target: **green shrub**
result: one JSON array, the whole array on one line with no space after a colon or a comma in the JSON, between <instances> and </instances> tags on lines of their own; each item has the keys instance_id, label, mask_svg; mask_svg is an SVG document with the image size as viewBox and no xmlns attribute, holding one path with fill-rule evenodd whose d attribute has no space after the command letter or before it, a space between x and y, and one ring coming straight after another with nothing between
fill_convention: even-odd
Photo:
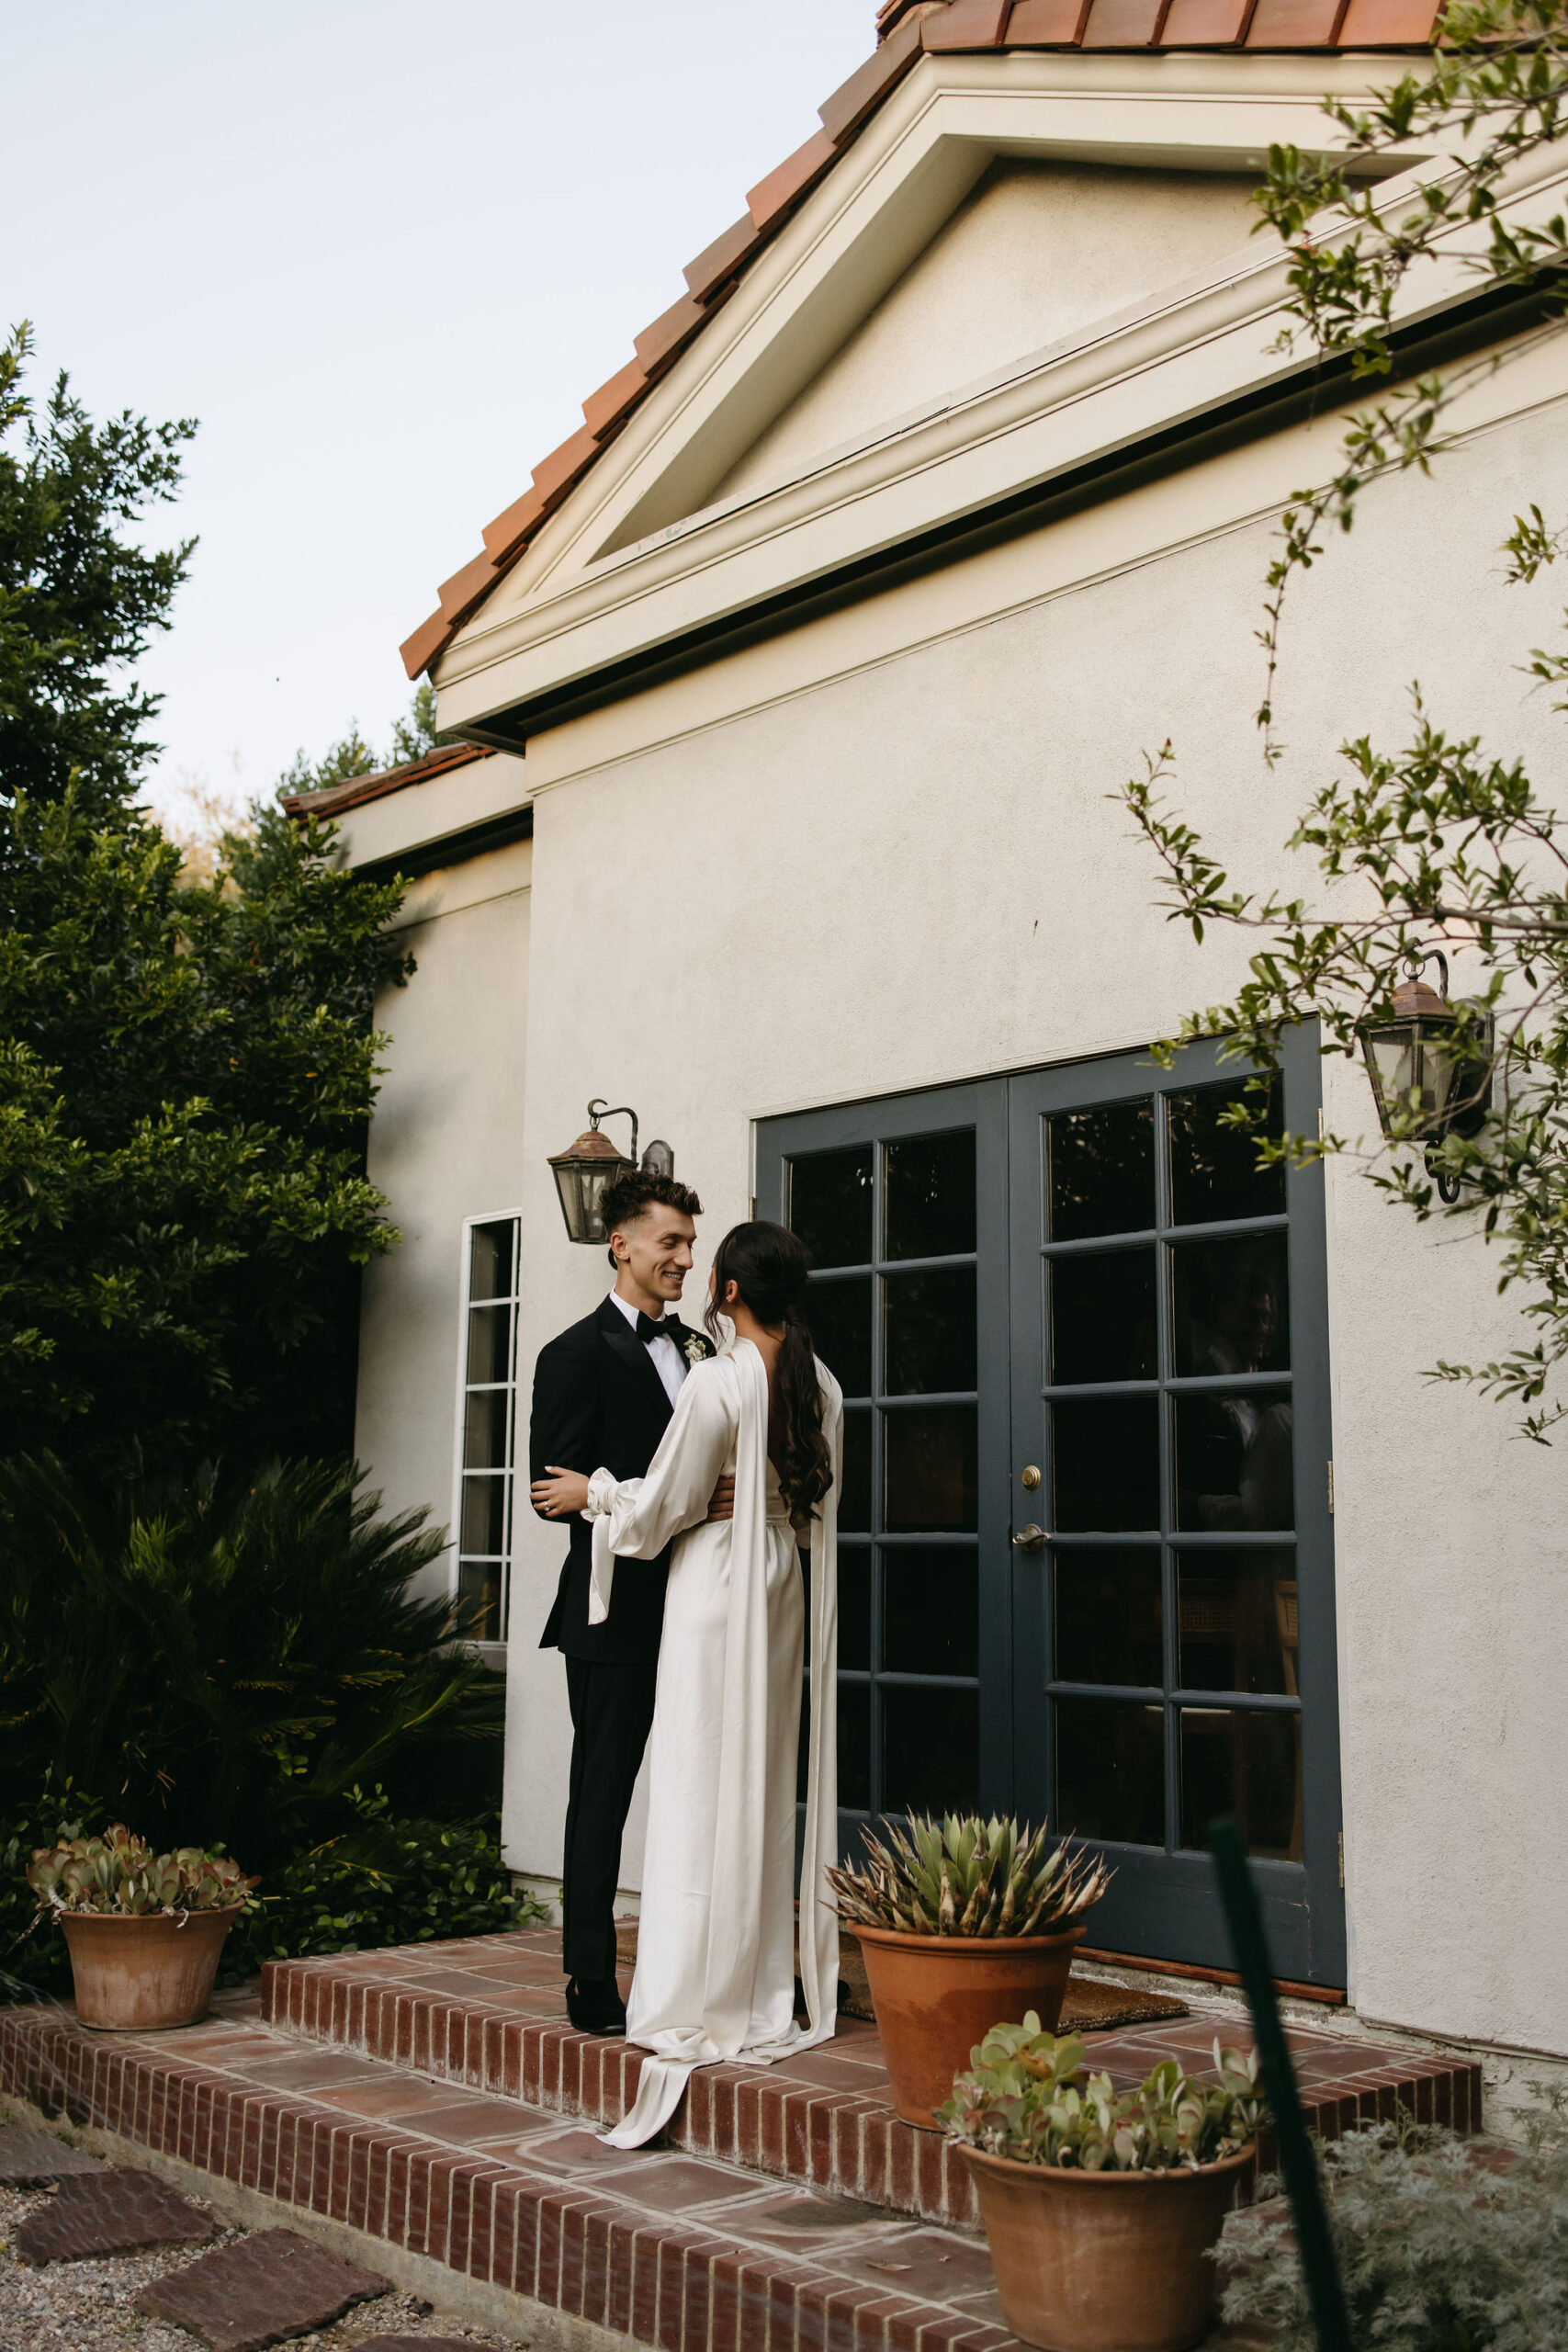
<instances>
[{"instance_id":1,"label":"green shrub","mask_svg":"<svg viewBox=\"0 0 1568 2352\"><path fill-rule=\"evenodd\" d=\"M1021 2025L998 2024L973 2052L971 2071L955 2076L952 2096L938 2112L951 2137L987 2153L1017 2162L1086 2171L1145 2171L1197 2167L1235 2154L1256 2135L1266 2107L1257 2081L1258 2056L1213 2046L1218 2084L1191 2079L1172 2058L1159 2063L1137 2089L1117 2094L1108 2073L1089 2074L1083 2040L1043 2031L1032 2010Z\"/></svg>"},{"instance_id":2,"label":"green shrub","mask_svg":"<svg viewBox=\"0 0 1568 2352\"><path fill-rule=\"evenodd\" d=\"M492 1813L457 1823L396 1819L381 1789L368 1795L354 1790L355 1828L288 1861L263 1884L258 1898L231 1928L225 1951L224 1982L235 1982L255 1973L265 1960L496 1933L522 1928L547 1915L530 1895L515 1894L502 1858L499 1816Z\"/></svg>"},{"instance_id":3,"label":"green shrub","mask_svg":"<svg viewBox=\"0 0 1568 2352\"><path fill-rule=\"evenodd\" d=\"M1527 2118L1527 2144L1503 2170L1477 2161L1467 2143L1438 2128L1385 2123L1348 2134L1321 2150L1320 2162L1355 2343L1408 2352L1554 2352L1568 2340L1568 2130L1561 2094L1539 2094ZM1272 2352L1315 2352L1316 2339L1290 2224L1255 2210L1229 2217L1219 2254L1226 2278L1222 2308L1227 2324L1266 2329Z\"/></svg>"},{"instance_id":4,"label":"green shrub","mask_svg":"<svg viewBox=\"0 0 1568 2352\"><path fill-rule=\"evenodd\" d=\"M26 2001L70 1989L70 1969L63 1939L50 1921L38 1919L39 1903L25 1876L34 1852L98 1830L107 1825L107 1809L100 1801L83 1792L69 1781L58 1783L48 1774L32 1802L23 1802L14 1781L8 1784L0 1806L0 2002Z\"/></svg>"},{"instance_id":5,"label":"green shrub","mask_svg":"<svg viewBox=\"0 0 1568 2352\"><path fill-rule=\"evenodd\" d=\"M264 1961L510 1931L547 1916L531 1895L515 1894L501 1855L499 1815L494 1810L456 1822L400 1818L382 1788L367 1794L356 1788L347 1793L352 1827L322 1844L283 1858L265 1877L226 1941L220 1982L232 1984L256 1973ZM28 2001L71 1990L71 1972L63 1937L28 1883L26 1874L35 1850L58 1848L103 1823L105 1808L68 1787L58 1795L48 1786L31 1806L0 1819L0 2001Z\"/></svg>"},{"instance_id":6,"label":"green shrub","mask_svg":"<svg viewBox=\"0 0 1568 2352\"><path fill-rule=\"evenodd\" d=\"M412 1598L409 1580L438 1556L445 1541L416 1511L384 1520L354 1465L277 1464L252 1476L208 1465L187 1480L151 1476L83 1487L51 1457L0 1462L0 1789L80 1788L102 1792L114 1815L159 1846L220 1847L263 1874L356 1825L351 1791L380 1781L403 1808L417 1784L421 1812L441 1812L428 1792L449 1790L452 1812L472 1811L471 1778L460 1767L476 1742L500 1739L504 1684L450 1639L461 1627L448 1598Z\"/></svg>"}]
</instances>

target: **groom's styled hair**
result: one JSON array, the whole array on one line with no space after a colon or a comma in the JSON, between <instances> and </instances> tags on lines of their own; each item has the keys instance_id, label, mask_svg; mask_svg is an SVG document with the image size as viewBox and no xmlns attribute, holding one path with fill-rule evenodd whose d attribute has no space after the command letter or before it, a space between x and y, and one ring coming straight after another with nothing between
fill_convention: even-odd
<instances>
[{"instance_id":1,"label":"groom's styled hair","mask_svg":"<svg viewBox=\"0 0 1568 2352\"><path fill-rule=\"evenodd\" d=\"M694 1219L704 1212L697 1192L671 1176L642 1170L632 1170L606 1188L601 1204L607 1235L657 1206L668 1207ZM613 1249L608 1251L611 1265L617 1264Z\"/></svg>"}]
</instances>

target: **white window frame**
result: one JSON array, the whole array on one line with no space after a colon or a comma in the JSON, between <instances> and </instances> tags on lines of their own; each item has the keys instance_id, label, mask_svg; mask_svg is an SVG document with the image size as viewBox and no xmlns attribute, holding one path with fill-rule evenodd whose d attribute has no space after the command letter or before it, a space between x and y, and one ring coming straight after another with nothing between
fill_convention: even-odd
<instances>
[{"instance_id":1,"label":"white window frame","mask_svg":"<svg viewBox=\"0 0 1568 2352\"><path fill-rule=\"evenodd\" d=\"M449 1590L455 1600L461 1591L462 1550L467 1409L470 1386L507 1388L509 1396L506 1479L508 1483L498 1617L502 1632L501 1638L475 1642L472 1647L491 1663L504 1667L515 1539L515 1488L518 1441L518 1337L521 1304L522 1210L516 1206L471 1215L463 1219L460 1237L459 1293L454 1432ZM512 1309L509 1379L504 1383L469 1385L468 1380L472 1272L472 1240L476 1228L510 1222L514 1231L513 1286L509 1300Z\"/></svg>"}]
</instances>

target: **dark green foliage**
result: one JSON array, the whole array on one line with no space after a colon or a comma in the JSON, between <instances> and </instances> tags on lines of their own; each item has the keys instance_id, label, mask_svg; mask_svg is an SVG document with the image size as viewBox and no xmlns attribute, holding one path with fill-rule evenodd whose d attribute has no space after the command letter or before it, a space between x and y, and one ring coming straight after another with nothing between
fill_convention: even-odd
<instances>
[{"instance_id":1,"label":"dark green foliage","mask_svg":"<svg viewBox=\"0 0 1568 2352\"><path fill-rule=\"evenodd\" d=\"M441 1813L444 1786L453 1782L453 1810L472 1807L458 1764L467 1745L500 1736L503 1682L448 1642L455 1624L450 1600L411 1598L408 1583L444 1546L417 1512L383 1520L352 1468L309 1464L270 1467L254 1476L204 1468L188 1479L152 1475L84 1488L49 1458L0 1464L0 1789L39 1787L48 1772L101 1792L113 1815L158 1847L221 1844L249 1871L264 1872L358 1820L355 1789L384 1780L399 1794L417 1771L421 1813Z\"/></svg>"},{"instance_id":2,"label":"dark green foliage","mask_svg":"<svg viewBox=\"0 0 1568 2352\"><path fill-rule=\"evenodd\" d=\"M0 1420L6 1450L56 1449L96 1467L118 1469L135 1446L155 1460L212 1453L345 1452L350 1437L354 1320L359 1267L396 1238L364 1173L364 1136L375 1090L374 991L410 968L384 930L400 894L334 869L330 829L265 810L254 840L231 845L231 883L181 888L178 853L134 812L96 826L72 788L51 805L19 801L6 822L12 857L0 870Z\"/></svg>"},{"instance_id":3,"label":"dark green foliage","mask_svg":"<svg viewBox=\"0 0 1568 2352\"><path fill-rule=\"evenodd\" d=\"M395 1239L363 1167L378 1043L371 1025L377 990L412 969L387 930L400 894L336 869L330 827L293 825L275 806L259 812L254 835L225 843L224 870L206 887L182 886L179 854L133 800L154 703L119 675L167 618L188 549L153 557L133 543L147 505L175 495L186 424L92 424L60 387L40 424L20 386L27 337L15 336L0 367L0 1452L58 1450L94 1475L128 1462L348 1450L359 1269Z\"/></svg>"},{"instance_id":4,"label":"dark green foliage","mask_svg":"<svg viewBox=\"0 0 1568 2352\"><path fill-rule=\"evenodd\" d=\"M499 1815L493 1808L452 1821L400 1817L379 1786L368 1796L356 1788L348 1792L345 1813L352 1826L335 1838L279 1857L226 1942L220 1982L232 1984L255 1974L266 1960L511 1931L545 1916L532 1896L515 1894L500 1853ZM67 1787L57 1797L48 1778L41 1794L28 1805L0 1800L0 2005L71 1991L71 1972L63 1937L53 1919L36 1920L37 1902L23 1876L33 1851L106 1826L109 1809Z\"/></svg>"},{"instance_id":5,"label":"dark green foliage","mask_svg":"<svg viewBox=\"0 0 1568 2352\"><path fill-rule=\"evenodd\" d=\"M40 419L20 385L32 338L25 323L0 348L0 806L20 793L38 802L59 799L74 774L83 804L100 813L124 799L151 748L145 736L157 699L116 675L142 652L154 630L167 628L173 597L185 576L194 542L148 553L124 527L178 493L181 447L196 432L192 419L153 425L128 413L102 425L93 424L61 375Z\"/></svg>"},{"instance_id":6,"label":"dark green foliage","mask_svg":"<svg viewBox=\"0 0 1568 2352\"><path fill-rule=\"evenodd\" d=\"M276 787L279 798L327 788L353 779L418 760L437 744L434 687L425 679L415 690L407 715L394 723L391 743L385 753L378 753L361 735L357 722L318 760L311 761L301 748Z\"/></svg>"},{"instance_id":7,"label":"dark green foliage","mask_svg":"<svg viewBox=\"0 0 1568 2352\"><path fill-rule=\"evenodd\" d=\"M508 1931L546 1915L531 1896L513 1893L510 1874L502 1860L498 1817L492 1811L448 1823L396 1817L383 1791L350 1793L355 1826L337 1839L291 1858L266 1878L255 1906L235 1924L225 1951L224 1981L234 1982L254 1973L266 1959L380 1947Z\"/></svg>"},{"instance_id":8,"label":"dark green foliage","mask_svg":"<svg viewBox=\"0 0 1568 2352\"><path fill-rule=\"evenodd\" d=\"M7 1772L0 1800L0 2005L70 1989L70 1971L62 1936L51 1921L37 1922L38 1902L24 1876L34 1851L79 1837L100 1833L110 1822L109 1809L70 1781L57 1781L51 1772L28 1782Z\"/></svg>"},{"instance_id":9,"label":"dark green foliage","mask_svg":"<svg viewBox=\"0 0 1568 2352\"><path fill-rule=\"evenodd\" d=\"M1568 2338L1568 2134L1561 2099L1541 2097L1527 2120L1527 2145L1505 2168L1475 2161L1466 2143L1439 2129L1385 2124L1350 2134L1322 2150L1323 2176L1355 2343L1404 2352L1556 2352ZM1228 2324L1264 2330L1273 2352L1315 2352L1316 2337L1289 2224L1244 2210L1228 2219L1219 2257L1227 2278L1222 2310Z\"/></svg>"}]
</instances>

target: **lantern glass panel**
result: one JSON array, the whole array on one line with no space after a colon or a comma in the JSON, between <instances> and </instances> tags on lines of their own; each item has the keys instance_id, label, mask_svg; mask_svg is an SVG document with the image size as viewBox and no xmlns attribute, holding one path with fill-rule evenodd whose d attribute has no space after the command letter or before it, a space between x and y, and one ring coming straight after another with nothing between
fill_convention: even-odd
<instances>
[{"instance_id":1,"label":"lantern glass panel","mask_svg":"<svg viewBox=\"0 0 1568 2352\"><path fill-rule=\"evenodd\" d=\"M1367 1056L1384 1122L1405 1103L1416 1081L1416 1035L1414 1024L1387 1025L1367 1034L1366 1042Z\"/></svg>"}]
</instances>

